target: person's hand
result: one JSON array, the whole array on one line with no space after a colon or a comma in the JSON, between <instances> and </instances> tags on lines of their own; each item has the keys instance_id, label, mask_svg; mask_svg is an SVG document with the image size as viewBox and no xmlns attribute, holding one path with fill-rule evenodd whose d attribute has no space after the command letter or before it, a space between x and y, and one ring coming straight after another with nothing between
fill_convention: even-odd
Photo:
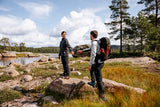
<instances>
[{"instance_id":1,"label":"person's hand","mask_svg":"<svg viewBox=\"0 0 160 107\"><path fill-rule=\"evenodd\" d=\"M58 56L58 59L60 59L60 56Z\"/></svg>"},{"instance_id":2,"label":"person's hand","mask_svg":"<svg viewBox=\"0 0 160 107\"><path fill-rule=\"evenodd\" d=\"M71 51L71 54L74 55L74 53L75 52Z\"/></svg>"},{"instance_id":3,"label":"person's hand","mask_svg":"<svg viewBox=\"0 0 160 107\"><path fill-rule=\"evenodd\" d=\"M89 65L88 70L91 71L91 65Z\"/></svg>"},{"instance_id":4,"label":"person's hand","mask_svg":"<svg viewBox=\"0 0 160 107\"><path fill-rule=\"evenodd\" d=\"M76 52L79 54L83 52L84 51L80 50Z\"/></svg>"}]
</instances>

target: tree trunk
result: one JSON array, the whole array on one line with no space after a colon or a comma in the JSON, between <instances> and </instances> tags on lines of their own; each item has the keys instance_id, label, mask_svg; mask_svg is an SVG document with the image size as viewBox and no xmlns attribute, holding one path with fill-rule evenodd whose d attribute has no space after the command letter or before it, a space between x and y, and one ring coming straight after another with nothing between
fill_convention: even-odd
<instances>
[{"instance_id":1,"label":"tree trunk","mask_svg":"<svg viewBox=\"0 0 160 107\"><path fill-rule=\"evenodd\" d=\"M121 18L120 25L120 55L122 52L122 7L120 3L120 20Z\"/></svg>"},{"instance_id":2,"label":"tree trunk","mask_svg":"<svg viewBox=\"0 0 160 107\"><path fill-rule=\"evenodd\" d=\"M143 51L142 52L143 48L143 38L141 34L141 55Z\"/></svg>"},{"instance_id":3,"label":"tree trunk","mask_svg":"<svg viewBox=\"0 0 160 107\"><path fill-rule=\"evenodd\" d=\"M156 4L156 15L155 19L156 17L155 22L156 20L155 25L157 29L158 27L158 0L155 0Z\"/></svg>"}]
</instances>

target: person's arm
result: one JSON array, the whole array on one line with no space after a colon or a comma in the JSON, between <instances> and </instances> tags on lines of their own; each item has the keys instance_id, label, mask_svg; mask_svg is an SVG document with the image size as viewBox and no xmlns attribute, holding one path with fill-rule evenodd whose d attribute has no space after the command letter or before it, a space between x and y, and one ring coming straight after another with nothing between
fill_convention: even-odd
<instances>
[{"instance_id":1,"label":"person's arm","mask_svg":"<svg viewBox=\"0 0 160 107\"><path fill-rule=\"evenodd\" d=\"M61 44L60 42L59 48L59 52L58 59L60 59L61 53Z\"/></svg>"},{"instance_id":2,"label":"person's arm","mask_svg":"<svg viewBox=\"0 0 160 107\"><path fill-rule=\"evenodd\" d=\"M67 39L66 40L66 47L68 48L72 55L74 54L73 50L69 43Z\"/></svg>"},{"instance_id":3,"label":"person's arm","mask_svg":"<svg viewBox=\"0 0 160 107\"><path fill-rule=\"evenodd\" d=\"M87 49L83 49L82 52L87 52L91 51L91 48L85 48Z\"/></svg>"},{"instance_id":4,"label":"person's arm","mask_svg":"<svg viewBox=\"0 0 160 107\"><path fill-rule=\"evenodd\" d=\"M87 48L82 50L77 51L78 54L79 52L79 54L84 52L88 52L91 51L91 48Z\"/></svg>"}]
</instances>

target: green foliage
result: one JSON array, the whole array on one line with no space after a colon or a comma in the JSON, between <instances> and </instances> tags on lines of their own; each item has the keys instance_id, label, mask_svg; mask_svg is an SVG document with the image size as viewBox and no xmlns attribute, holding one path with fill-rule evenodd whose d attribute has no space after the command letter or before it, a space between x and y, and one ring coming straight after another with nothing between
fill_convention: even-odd
<instances>
[{"instance_id":1,"label":"green foliage","mask_svg":"<svg viewBox=\"0 0 160 107\"><path fill-rule=\"evenodd\" d=\"M6 89L2 89L4 90L0 90L0 104L4 102L11 101L15 99L21 98L21 94L18 92L12 90Z\"/></svg>"},{"instance_id":2,"label":"green foliage","mask_svg":"<svg viewBox=\"0 0 160 107\"><path fill-rule=\"evenodd\" d=\"M13 77L9 75L1 75L0 78L0 82L3 82L4 81L13 79Z\"/></svg>"},{"instance_id":3,"label":"green foliage","mask_svg":"<svg viewBox=\"0 0 160 107\"><path fill-rule=\"evenodd\" d=\"M120 53L122 54L115 52L114 52L108 57L111 58L119 58L132 57L138 57L143 56L140 52L136 52L132 53L134 52L130 52Z\"/></svg>"},{"instance_id":4,"label":"green foliage","mask_svg":"<svg viewBox=\"0 0 160 107\"><path fill-rule=\"evenodd\" d=\"M44 47L38 48L28 47L27 46L26 51L30 52L39 53L58 53L59 51L59 47Z\"/></svg>"},{"instance_id":5,"label":"green foliage","mask_svg":"<svg viewBox=\"0 0 160 107\"><path fill-rule=\"evenodd\" d=\"M156 52L147 52L146 55L160 62L160 53Z\"/></svg>"},{"instance_id":6,"label":"green foliage","mask_svg":"<svg viewBox=\"0 0 160 107\"><path fill-rule=\"evenodd\" d=\"M118 35L115 37L115 41L116 40L120 39L120 53L122 53L122 42L124 34L124 29L127 27L123 26L126 21L129 17L129 13L127 13L127 9L129 9L128 3L127 0L112 0L112 4L108 7L111 9L112 13L110 17L110 18L114 20L110 23L106 23L106 25L110 25L111 27L110 29L113 31L108 34L113 35L110 37L116 36L114 35ZM119 25L119 28L116 27Z\"/></svg>"},{"instance_id":7,"label":"green foliage","mask_svg":"<svg viewBox=\"0 0 160 107\"><path fill-rule=\"evenodd\" d=\"M3 48L1 49L5 50L8 49L6 50L10 50L10 45L11 47L9 40L9 38L3 37L0 41L0 42L3 46Z\"/></svg>"},{"instance_id":8,"label":"green foliage","mask_svg":"<svg viewBox=\"0 0 160 107\"><path fill-rule=\"evenodd\" d=\"M154 12L151 14L154 14L155 18L154 16L154 19L151 20L152 24L156 25L154 26L158 28L158 24L160 24L159 16L158 16L160 8L159 6L160 2L159 0L141 0L137 3L140 4L145 4L145 6L146 8L141 11L145 12L145 14L150 15L150 12Z\"/></svg>"}]
</instances>

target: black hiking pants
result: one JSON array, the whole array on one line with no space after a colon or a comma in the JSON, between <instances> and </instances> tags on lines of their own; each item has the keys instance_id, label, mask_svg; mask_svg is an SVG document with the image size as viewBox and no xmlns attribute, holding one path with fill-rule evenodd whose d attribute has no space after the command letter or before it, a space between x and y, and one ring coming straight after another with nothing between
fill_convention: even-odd
<instances>
[{"instance_id":1,"label":"black hiking pants","mask_svg":"<svg viewBox=\"0 0 160 107\"><path fill-rule=\"evenodd\" d=\"M91 71L92 73L91 72L91 77L92 79L90 80L94 82L95 81L95 77L97 82L99 93L100 96L104 94L104 87L102 81L102 74L101 69L103 68L104 64L105 63L99 63L101 64L96 64L92 65Z\"/></svg>"},{"instance_id":2,"label":"black hiking pants","mask_svg":"<svg viewBox=\"0 0 160 107\"><path fill-rule=\"evenodd\" d=\"M68 56L61 56L61 59L64 71L64 76L69 76L69 71L68 60Z\"/></svg>"},{"instance_id":3,"label":"black hiking pants","mask_svg":"<svg viewBox=\"0 0 160 107\"><path fill-rule=\"evenodd\" d=\"M96 65L92 65L91 68L90 74L91 78L91 82L94 83L95 83L95 77L94 66Z\"/></svg>"}]
</instances>

